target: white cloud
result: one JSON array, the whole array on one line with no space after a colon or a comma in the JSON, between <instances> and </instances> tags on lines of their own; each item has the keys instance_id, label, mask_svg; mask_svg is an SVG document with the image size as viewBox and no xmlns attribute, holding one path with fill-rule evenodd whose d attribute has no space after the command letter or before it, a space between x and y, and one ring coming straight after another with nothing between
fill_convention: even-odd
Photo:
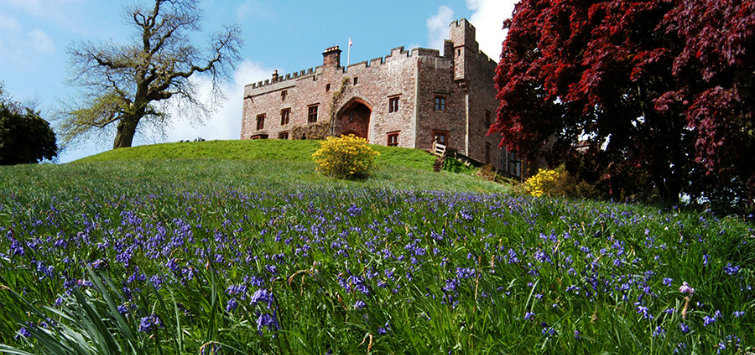
<instances>
[{"instance_id":1,"label":"white cloud","mask_svg":"<svg viewBox=\"0 0 755 355\"><path fill-rule=\"evenodd\" d=\"M257 63L247 60L239 64L231 79L227 81L219 83L220 87L224 93L225 99L215 104L215 108L210 117L201 124L190 120L180 119L181 113L172 113L174 119L166 133L165 141L173 142L183 140L192 140L199 137L209 140L219 140L240 139L240 135L242 116L243 91L246 84L262 80L269 79L274 69L268 69ZM210 79L200 77L194 79L197 95L201 102L210 102L212 95L212 84Z\"/></svg>"},{"instance_id":2,"label":"white cloud","mask_svg":"<svg viewBox=\"0 0 755 355\"><path fill-rule=\"evenodd\" d=\"M514 7L518 0L466 0L467 7L474 12L469 20L476 27L476 36L481 50L485 53L492 59L498 61L502 50L502 44L507 33L502 29L504 20L511 17Z\"/></svg>"},{"instance_id":3,"label":"white cloud","mask_svg":"<svg viewBox=\"0 0 755 355\"><path fill-rule=\"evenodd\" d=\"M448 37L449 25L454 19L454 11L450 8L443 5L438 8L438 12L427 20L426 24L428 31L428 47L430 48L442 50L444 41Z\"/></svg>"},{"instance_id":4,"label":"white cloud","mask_svg":"<svg viewBox=\"0 0 755 355\"><path fill-rule=\"evenodd\" d=\"M37 28L27 33L27 38L28 37L33 48L39 52L44 53L51 53L55 51L55 47L52 41L47 34L43 31Z\"/></svg>"},{"instance_id":5,"label":"white cloud","mask_svg":"<svg viewBox=\"0 0 755 355\"><path fill-rule=\"evenodd\" d=\"M0 15L0 30L7 31L17 32L21 28L19 23L15 18L1 14Z\"/></svg>"}]
</instances>

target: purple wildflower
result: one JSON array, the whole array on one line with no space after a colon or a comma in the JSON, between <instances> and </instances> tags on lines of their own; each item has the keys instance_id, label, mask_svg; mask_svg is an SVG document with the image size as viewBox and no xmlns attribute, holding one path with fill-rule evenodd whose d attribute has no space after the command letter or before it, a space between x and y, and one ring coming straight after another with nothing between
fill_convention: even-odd
<instances>
[{"instance_id":1,"label":"purple wildflower","mask_svg":"<svg viewBox=\"0 0 755 355\"><path fill-rule=\"evenodd\" d=\"M685 280L680 287L679 290L682 293L686 293L691 295L694 294L695 290L695 289L690 287Z\"/></svg>"},{"instance_id":2,"label":"purple wildflower","mask_svg":"<svg viewBox=\"0 0 755 355\"><path fill-rule=\"evenodd\" d=\"M689 333L690 329L686 324L682 323L680 323L680 328L683 333Z\"/></svg>"},{"instance_id":3,"label":"purple wildflower","mask_svg":"<svg viewBox=\"0 0 755 355\"><path fill-rule=\"evenodd\" d=\"M734 275L738 273L740 269L740 267L738 266L734 266L730 263L728 263L724 268L724 272L728 275Z\"/></svg>"},{"instance_id":4,"label":"purple wildflower","mask_svg":"<svg viewBox=\"0 0 755 355\"><path fill-rule=\"evenodd\" d=\"M140 319L139 331L145 333L150 333L157 329L157 328L162 327L162 323L159 317L155 314L151 314L151 315L144 317Z\"/></svg>"},{"instance_id":5,"label":"purple wildflower","mask_svg":"<svg viewBox=\"0 0 755 355\"><path fill-rule=\"evenodd\" d=\"M235 310L238 306L238 304L235 298L232 298L227 301L226 310L227 312L231 312Z\"/></svg>"},{"instance_id":6,"label":"purple wildflower","mask_svg":"<svg viewBox=\"0 0 755 355\"><path fill-rule=\"evenodd\" d=\"M121 314L127 314L128 312L128 307L124 304L117 306L117 311Z\"/></svg>"},{"instance_id":7,"label":"purple wildflower","mask_svg":"<svg viewBox=\"0 0 755 355\"><path fill-rule=\"evenodd\" d=\"M355 309L360 310L366 306L366 303L364 301L360 300L359 300L355 302L354 307Z\"/></svg>"},{"instance_id":8,"label":"purple wildflower","mask_svg":"<svg viewBox=\"0 0 755 355\"><path fill-rule=\"evenodd\" d=\"M648 308L644 306L638 306L636 309L639 314L641 314L644 319L649 319L651 320L655 318L648 312Z\"/></svg>"},{"instance_id":9,"label":"purple wildflower","mask_svg":"<svg viewBox=\"0 0 755 355\"><path fill-rule=\"evenodd\" d=\"M252 295L250 304L253 305L263 302L266 303L268 308L272 305L273 301L273 296L272 292L271 292L266 289L259 289Z\"/></svg>"},{"instance_id":10,"label":"purple wildflower","mask_svg":"<svg viewBox=\"0 0 755 355\"><path fill-rule=\"evenodd\" d=\"M535 315L535 313L533 312L526 312L524 318L525 320L529 320L533 318Z\"/></svg>"}]
</instances>

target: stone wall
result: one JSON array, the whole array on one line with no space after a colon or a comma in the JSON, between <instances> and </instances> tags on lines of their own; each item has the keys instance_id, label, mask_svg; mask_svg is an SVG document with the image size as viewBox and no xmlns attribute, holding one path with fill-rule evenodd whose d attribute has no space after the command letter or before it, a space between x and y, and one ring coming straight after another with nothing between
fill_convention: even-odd
<instances>
[{"instance_id":1,"label":"stone wall","mask_svg":"<svg viewBox=\"0 0 755 355\"><path fill-rule=\"evenodd\" d=\"M323 64L313 69L285 75L274 74L270 80L245 86L241 139L260 137L278 138L284 133L289 139L316 138L305 134L308 126L327 124L332 135L351 132L366 136L370 143L386 145L388 134L398 134L398 146L431 150L434 132L446 132L448 146L483 163L490 163L497 168L501 168L501 152L498 148L499 137L487 136L488 124L494 120L497 103L493 80L495 63L478 50L474 27L463 19L450 24L450 39L445 42L443 56L436 50L418 48L408 52L402 47L394 48L386 57L353 64L345 68L340 65L340 48L331 46L323 54ZM281 124L281 110L290 110L289 123ZM309 122L310 107L317 107L317 122ZM445 99L445 109L436 110L436 96ZM389 105L391 98L398 98L398 109L393 111ZM257 118L265 114L264 126L257 130ZM361 125L368 116L369 125Z\"/></svg>"}]
</instances>

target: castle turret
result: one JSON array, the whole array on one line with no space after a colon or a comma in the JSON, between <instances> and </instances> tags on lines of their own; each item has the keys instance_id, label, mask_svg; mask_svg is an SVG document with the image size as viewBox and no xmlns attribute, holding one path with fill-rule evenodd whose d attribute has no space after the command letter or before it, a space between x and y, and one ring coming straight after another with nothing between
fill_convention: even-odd
<instances>
[{"instance_id":1,"label":"castle turret","mask_svg":"<svg viewBox=\"0 0 755 355\"><path fill-rule=\"evenodd\" d=\"M474 26L469 23L466 19L461 19L451 23L449 32L450 36L450 40L453 44L454 72L454 80L463 80L468 79L467 72L469 65L468 61L479 52L479 46L475 39L476 33Z\"/></svg>"},{"instance_id":2,"label":"castle turret","mask_svg":"<svg viewBox=\"0 0 755 355\"><path fill-rule=\"evenodd\" d=\"M323 66L328 67L336 67L336 68L340 67L340 56L342 52L339 48L339 46L333 46L326 49L323 53Z\"/></svg>"}]
</instances>

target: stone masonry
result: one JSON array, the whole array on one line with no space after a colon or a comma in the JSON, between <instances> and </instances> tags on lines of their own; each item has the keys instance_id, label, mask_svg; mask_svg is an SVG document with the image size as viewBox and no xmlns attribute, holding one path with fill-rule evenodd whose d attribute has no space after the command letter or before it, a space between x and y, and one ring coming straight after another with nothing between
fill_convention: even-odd
<instances>
[{"instance_id":1,"label":"stone masonry","mask_svg":"<svg viewBox=\"0 0 755 355\"><path fill-rule=\"evenodd\" d=\"M328 135L354 134L368 139L369 143L431 150L434 139L482 163L490 164L499 170L516 173L516 162L511 160L514 156L499 149L500 136L496 134L487 135L489 126L494 120L498 104L493 80L496 63L479 50L475 37L475 29L465 18L450 23L450 39L445 41L442 55L436 50L418 48L407 52L401 47L392 49L390 55L342 67L340 63L341 50L336 46L324 50L322 66L284 75L275 72L271 79L245 86L241 139L321 139Z\"/></svg>"}]
</instances>

